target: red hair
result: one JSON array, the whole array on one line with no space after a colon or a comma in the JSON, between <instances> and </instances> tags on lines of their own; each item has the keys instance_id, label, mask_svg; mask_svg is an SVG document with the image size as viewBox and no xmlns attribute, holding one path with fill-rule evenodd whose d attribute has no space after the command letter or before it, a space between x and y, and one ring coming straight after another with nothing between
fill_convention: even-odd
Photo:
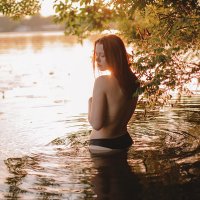
<instances>
[{"instance_id":1,"label":"red hair","mask_svg":"<svg viewBox=\"0 0 200 200\"><path fill-rule=\"evenodd\" d=\"M135 93L139 86L140 85L138 80L134 73L132 71L129 64L128 54L127 54L125 46L122 40L118 36L114 35L107 35L100 38L95 42L94 47L93 67L95 70L95 48L97 43L102 44L103 46L105 57L108 64L111 70L111 73L115 76L119 83L120 87L121 87L123 92L128 98L132 98L133 94Z\"/></svg>"}]
</instances>

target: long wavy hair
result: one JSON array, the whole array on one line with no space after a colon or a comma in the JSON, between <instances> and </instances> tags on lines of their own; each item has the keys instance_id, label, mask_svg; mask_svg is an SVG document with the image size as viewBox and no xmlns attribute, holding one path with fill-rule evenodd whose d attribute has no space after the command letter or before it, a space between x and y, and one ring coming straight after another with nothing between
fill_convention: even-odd
<instances>
[{"instance_id":1,"label":"long wavy hair","mask_svg":"<svg viewBox=\"0 0 200 200\"><path fill-rule=\"evenodd\" d=\"M97 43L103 45L103 48L106 60L110 68L111 73L116 77L123 92L127 98L132 98L136 91L139 87L140 86L139 82L137 78L130 68L128 55L124 44L120 37L119 37L115 35L107 35L102 37L95 41L94 48L93 63L93 67L94 71L96 67L95 64L95 51Z\"/></svg>"}]
</instances>

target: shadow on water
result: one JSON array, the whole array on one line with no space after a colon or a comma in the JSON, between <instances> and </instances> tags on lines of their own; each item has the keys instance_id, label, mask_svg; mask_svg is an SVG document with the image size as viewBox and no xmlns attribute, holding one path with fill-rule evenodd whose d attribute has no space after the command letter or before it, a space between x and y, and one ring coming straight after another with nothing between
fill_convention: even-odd
<instances>
[{"instance_id":1,"label":"shadow on water","mask_svg":"<svg viewBox=\"0 0 200 200\"><path fill-rule=\"evenodd\" d=\"M114 155L105 156L93 155L91 157L94 164L94 168L97 170L97 174L93 177L92 182L94 189L93 189L97 197L97 199L111 199L115 200L132 199L139 199L140 196L141 198L142 192L142 186L139 179L139 176L136 175L127 161L127 153L125 152L121 152L123 153L118 153Z\"/></svg>"},{"instance_id":2,"label":"shadow on water","mask_svg":"<svg viewBox=\"0 0 200 200\"><path fill-rule=\"evenodd\" d=\"M134 141L133 145L127 153L118 154L109 156L99 156L91 155L88 150L88 141L89 131L81 131L62 138L57 138L45 147L34 154L18 158L10 158L4 161L10 174L6 181L9 189L4 194L4 199L75 199L79 200L84 199L97 199L102 200L106 199L121 200L144 199L161 199L165 200L172 199L179 200L186 199L191 200L196 199L200 199L200 148L200 104L190 107L179 105L173 109L157 112L151 112L144 118L142 113L137 111L129 125L129 130Z\"/></svg>"}]
</instances>

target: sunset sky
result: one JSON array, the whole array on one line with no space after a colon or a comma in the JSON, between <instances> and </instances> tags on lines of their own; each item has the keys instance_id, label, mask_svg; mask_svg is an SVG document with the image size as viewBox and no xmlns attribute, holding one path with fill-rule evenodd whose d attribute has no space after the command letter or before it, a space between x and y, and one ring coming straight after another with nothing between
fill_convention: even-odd
<instances>
[{"instance_id":1,"label":"sunset sky","mask_svg":"<svg viewBox=\"0 0 200 200\"><path fill-rule=\"evenodd\" d=\"M41 15L44 16L48 16L54 14L53 5L54 0L40 0L41 2Z\"/></svg>"}]
</instances>

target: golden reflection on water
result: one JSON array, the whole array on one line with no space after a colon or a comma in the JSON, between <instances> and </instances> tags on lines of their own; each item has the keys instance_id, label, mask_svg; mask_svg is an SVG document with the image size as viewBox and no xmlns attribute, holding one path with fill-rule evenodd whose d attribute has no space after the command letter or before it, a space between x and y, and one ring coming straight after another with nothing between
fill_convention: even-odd
<instances>
[{"instance_id":1,"label":"golden reflection on water","mask_svg":"<svg viewBox=\"0 0 200 200\"><path fill-rule=\"evenodd\" d=\"M77 43L77 38L64 36L62 32L54 33L32 33L0 34L0 102L1 106L0 115L0 136L3 136L0 144L1 152L1 159L11 156L25 154L31 151L32 148L38 145L43 145L55 138L69 132L88 126L86 119L87 107L87 99L91 96L93 83L94 79L91 61L91 57L93 49L93 44L90 39L84 40L83 44ZM81 113L85 120L77 122L70 119L74 116L80 116Z\"/></svg>"},{"instance_id":2,"label":"golden reflection on water","mask_svg":"<svg viewBox=\"0 0 200 200\"><path fill-rule=\"evenodd\" d=\"M77 38L73 37L66 37L60 34L54 34L56 35L50 34L39 35L35 34L15 35L1 36L0 41L1 65L0 63L1 77L1 85L0 90L5 92L5 97L11 97L11 89L13 97L26 96L34 97L36 96L50 98L48 97L55 98L55 101L64 100L68 101L71 100L80 100L80 98L84 100L90 95L93 81L93 74L91 64L91 57L93 45L89 40L86 40L83 45L77 43ZM82 104L83 101L79 101L78 107L81 108L85 107L85 104Z\"/></svg>"},{"instance_id":3,"label":"golden reflection on water","mask_svg":"<svg viewBox=\"0 0 200 200\"><path fill-rule=\"evenodd\" d=\"M88 128L87 115L87 101L91 94L92 86L94 81L91 61L91 57L93 49L93 43L89 40L85 40L82 45L78 43L75 37L66 37L61 33L26 33L24 34L1 34L0 39L0 134L1 139L0 146L0 191L5 191L9 190L12 195L7 198L20 198L22 190L18 187L20 181L26 176L25 170L19 170L20 166L22 168L29 164L35 168L31 159L27 159L27 155L39 149L57 137L76 130ZM42 174L38 174L38 184L44 185L48 183L51 179L39 178ZM22 156L22 159L8 159L5 166L2 161L11 157L19 157ZM8 177L8 173L14 173L14 177ZM0 192L0 199L4 199L3 193ZM31 182L31 174L26 180ZM7 176L7 185L4 183ZM5 169L7 164L9 172ZM48 189L50 194L51 187L51 185ZM26 194L26 198L29 198L29 194ZM52 152L48 148L48 153Z\"/></svg>"},{"instance_id":4,"label":"golden reflection on water","mask_svg":"<svg viewBox=\"0 0 200 200\"><path fill-rule=\"evenodd\" d=\"M180 154L176 154L174 150L180 145L178 143L170 148L165 146L165 141L161 138L156 142L160 144L160 149L152 150L151 148L143 149L138 148L137 144L137 140L128 153L124 152L119 154L107 155L99 155L89 154L88 147L88 140L89 132L85 131L76 132L68 137L60 137L50 143L49 145L32 155L19 158L10 158L5 161L10 173L7 179L7 185L11 188L5 193L5 197L27 198L31 193L33 198L82 199L102 199L106 198L118 200L135 199L177 199L193 197L198 197L198 193L193 193L198 191L198 179L200 175L199 167L199 147L197 146L184 152L180 152ZM183 144L188 142L185 137L182 141ZM138 136L131 135L136 139ZM154 142L151 146L157 145ZM138 132L139 136L143 132ZM149 132L149 137L153 133Z\"/></svg>"},{"instance_id":5,"label":"golden reflection on water","mask_svg":"<svg viewBox=\"0 0 200 200\"><path fill-rule=\"evenodd\" d=\"M27 49L27 47L31 47L32 48L34 52L40 51L45 47L43 46L52 45L57 43L61 43L65 46L71 46L77 43L77 37L73 36L67 36L69 37L64 36L62 32L36 32L34 33L7 33L5 34L1 33L0 36L0 53L5 53L14 49L21 50Z\"/></svg>"}]
</instances>

